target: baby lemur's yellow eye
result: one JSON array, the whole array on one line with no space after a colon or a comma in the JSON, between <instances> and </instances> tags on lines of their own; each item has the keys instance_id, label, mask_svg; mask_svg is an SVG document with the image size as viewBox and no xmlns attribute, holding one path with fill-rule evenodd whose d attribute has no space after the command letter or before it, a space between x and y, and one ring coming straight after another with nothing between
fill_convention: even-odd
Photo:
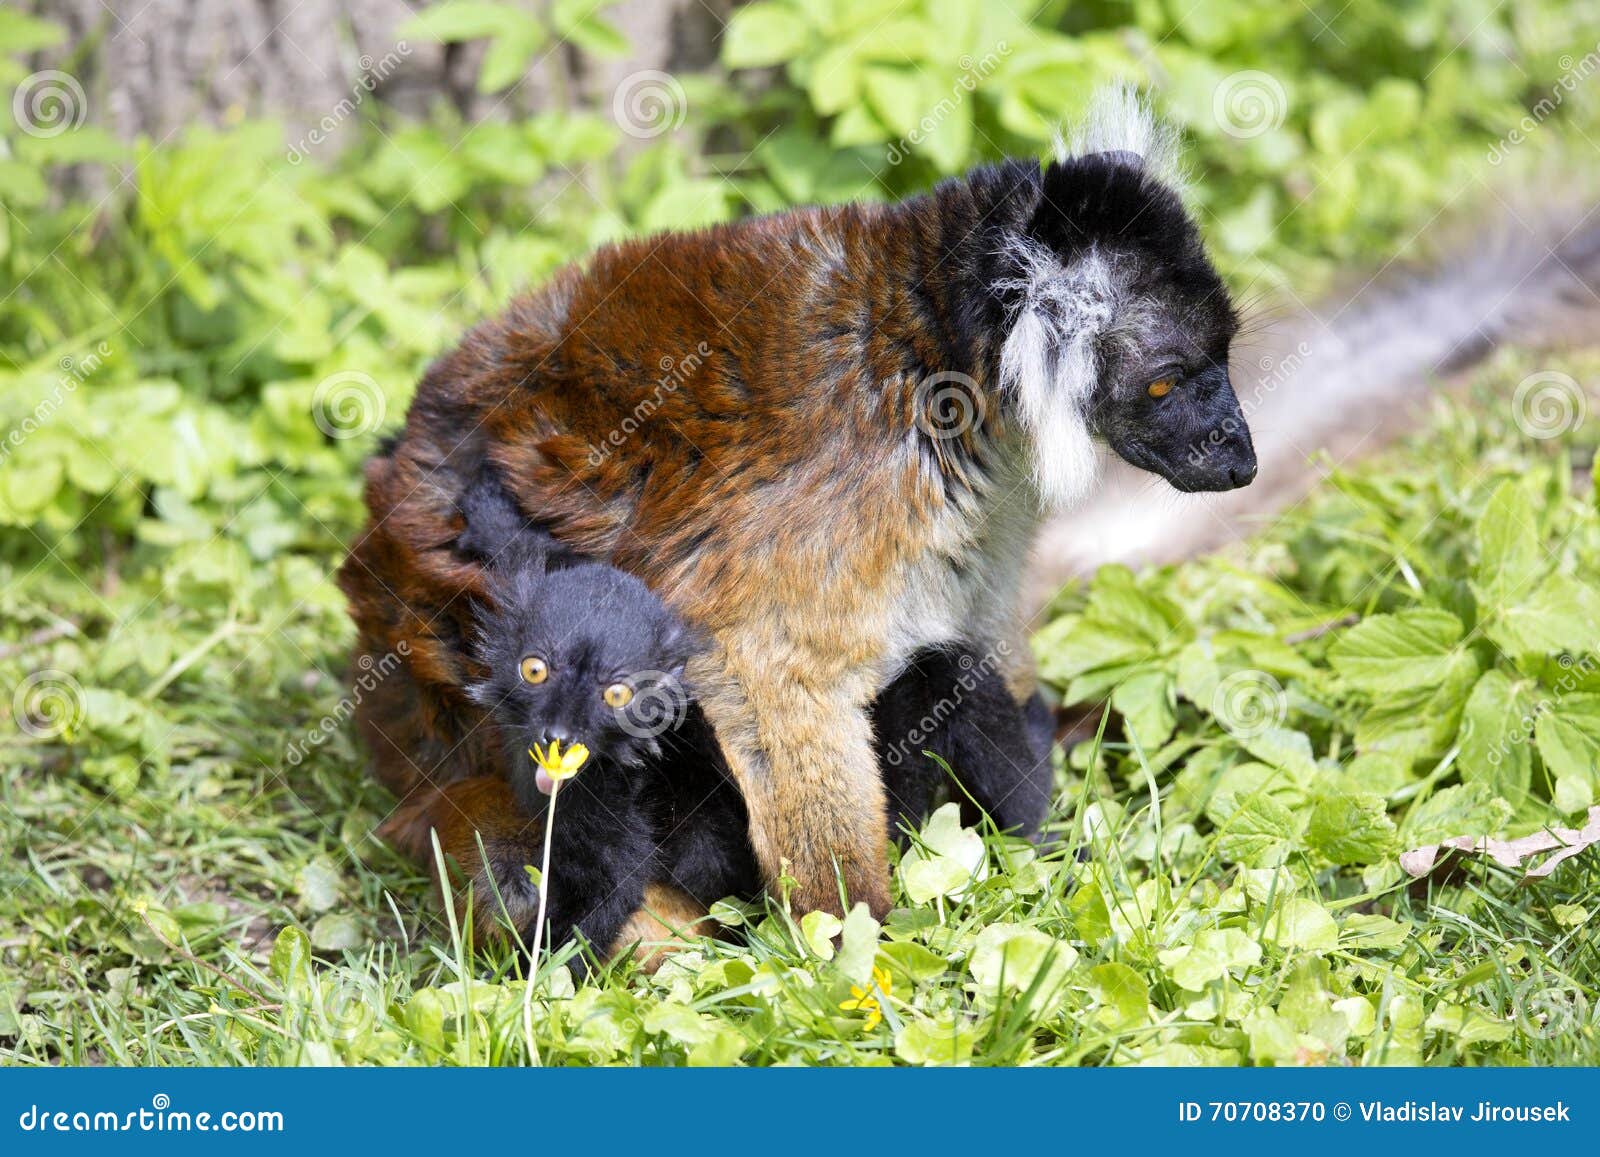
<instances>
[{"instance_id":1,"label":"baby lemur's yellow eye","mask_svg":"<svg viewBox=\"0 0 1600 1157\"><path fill-rule=\"evenodd\" d=\"M1154 398L1163 397L1173 389L1177 383L1174 377L1162 377L1151 382L1147 388L1148 394Z\"/></svg>"},{"instance_id":2,"label":"baby lemur's yellow eye","mask_svg":"<svg viewBox=\"0 0 1600 1157\"><path fill-rule=\"evenodd\" d=\"M549 666L541 657L529 655L523 658L520 665L520 673L523 680L530 684L542 684L549 676Z\"/></svg>"},{"instance_id":3,"label":"baby lemur's yellow eye","mask_svg":"<svg viewBox=\"0 0 1600 1157\"><path fill-rule=\"evenodd\" d=\"M634 695L634 691L628 684L618 682L610 685L605 688L602 696L605 703L611 707L619 709L626 706L632 699Z\"/></svg>"}]
</instances>

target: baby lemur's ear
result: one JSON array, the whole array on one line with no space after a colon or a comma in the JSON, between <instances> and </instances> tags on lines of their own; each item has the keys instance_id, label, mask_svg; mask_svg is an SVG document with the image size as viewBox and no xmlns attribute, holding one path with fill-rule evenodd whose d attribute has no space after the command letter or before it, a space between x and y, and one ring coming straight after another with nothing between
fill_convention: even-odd
<instances>
[{"instance_id":1,"label":"baby lemur's ear","mask_svg":"<svg viewBox=\"0 0 1600 1157\"><path fill-rule=\"evenodd\" d=\"M658 648L667 669L674 677L681 677L689 660L710 648L710 637L703 632L683 622L675 616L669 616L658 629Z\"/></svg>"}]
</instances>

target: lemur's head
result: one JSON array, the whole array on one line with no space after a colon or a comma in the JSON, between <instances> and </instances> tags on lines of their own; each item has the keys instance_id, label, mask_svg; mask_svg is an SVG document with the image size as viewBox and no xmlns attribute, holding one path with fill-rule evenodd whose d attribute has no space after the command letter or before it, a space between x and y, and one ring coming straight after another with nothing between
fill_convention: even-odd
<instances>
[{"instance_id":1,"label":"lemur's head","mask_svg":"<svg viewBox=\"0 0 1600 1157\"><path fill-rule=\"evenodd\" d=\"M479 609L477 657L488 673L469 689L475 701L492 713L511 754L512 786L524 811L536 811L551 788L551 779L526 753L535 745L580 743L589 749L591 762L614 768L632 768L660 751L658 737L682 722L689 700L682 679L684 667L697 648L694 634L637 578L598 562L545 572L540 567L524 567L498 577L492 588L492 605Z\"/></svg>"},{"instance_id":2,"label":"lemur's head","mask_svg":"<svg viewBox=\"0 0 1600 1157\"><path fill-rule=\"evenodd\" d=\"M1238 323L1226 288L1205 253L1197 228L1170 181L1175 140L1128 88L1102 93L1068 156L1047 166L1039 186L1039 196L1025 227L1006 234L1002 259L1007 272L998 285L1011 322L1001 353L1001 380L1033 442L1034 471L1042 496L1053 505L1066 505L1082 496L1096 475L1095 437L1131 464L1160 475L1182 492L1221 491L1247 485L1257 473L1254 446L1228 375L1228 354Z\"/></svg>"}]
</instances>

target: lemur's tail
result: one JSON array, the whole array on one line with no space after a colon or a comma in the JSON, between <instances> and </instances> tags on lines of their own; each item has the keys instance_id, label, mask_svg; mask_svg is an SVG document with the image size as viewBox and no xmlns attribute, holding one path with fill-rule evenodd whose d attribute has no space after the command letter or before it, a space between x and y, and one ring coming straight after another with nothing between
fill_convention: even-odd
<instances>
[{"instance_id":1,"label":"lemur's tail","mask_svg":"<svg viewBox=\"0 0 1600 1157\"><path fill-rule=\"evenodd\" d=\"M1441 383L1504 344L1535 346L1600 342L1600 203L1592 200L1575 207L1538 213L1507 209L1491 226L1475 225L1472 236L1432 248L1445 254L1421 272L1398 270L1396 261L1315 308L1297 309L1257 339L1236 343L1232 378L1255 440L1261 467L1254 485L1223 496L1180 496L1157 480L1119 462L1108 463L1104 485L1091 501L1047 526L1036 557L1030 592L1037 607L1066 580L1112 560L1133 563L1168 561L1212 549L1259 529L1263 518L1297 501L1319 477L1310 455L1324 450L1337 462L1371 451L1415 426L1423 402Z\"/></svg>"}]
</instances>

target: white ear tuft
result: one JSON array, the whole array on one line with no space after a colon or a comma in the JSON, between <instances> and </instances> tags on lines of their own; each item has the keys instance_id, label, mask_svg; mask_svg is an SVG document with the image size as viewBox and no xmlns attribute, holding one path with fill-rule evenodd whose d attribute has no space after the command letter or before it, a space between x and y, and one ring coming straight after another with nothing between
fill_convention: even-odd
<instances>
[{"instance_id":1,"label":"white ear tuft","mask_svg":"<svg viewBox=\"0 0 1600 1157\"><path fill-rule=\"evenodd\" d=\"M1057 159L1114 151L1128 152L1139 156L1151 175L1179 189L1183 186L1180 135L1174 127L1157 117L1150 105L1131 84L1119 83L1100 87L1092 95L1085 115L1072 132L1069 152L1064 154L1057 139Z\"/></svg>"}]
</instances>

